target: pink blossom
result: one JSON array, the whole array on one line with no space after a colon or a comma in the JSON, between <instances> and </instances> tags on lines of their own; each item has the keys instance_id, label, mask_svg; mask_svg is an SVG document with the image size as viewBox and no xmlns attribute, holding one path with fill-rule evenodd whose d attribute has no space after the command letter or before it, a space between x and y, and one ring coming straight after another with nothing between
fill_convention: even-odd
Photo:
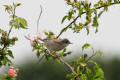
<instances>
[{"instance_id":1,"label":"pink blossom","mask_svg":"<svg viewBox=\"0 0 120 80\"><path fill-rule=\"evenodd\" d=\"M16 70L12 69L9 69L8 71L8 75L12 76L13 77L17 76Z\"/></svg>"},{"instance_id":2,"label":"pink blossom","mask_svg":"<svg viewBox=\"0 0 120 80\"><path fill-rule=\"evenodd\" d=\"M29 34L25 37L29 40L30 40L31 45L34 46L40 37L41 40L42 38L40 32L37 32L36 36L35 34L34 37L31 37Z\"/></svg>"}]
</instances>

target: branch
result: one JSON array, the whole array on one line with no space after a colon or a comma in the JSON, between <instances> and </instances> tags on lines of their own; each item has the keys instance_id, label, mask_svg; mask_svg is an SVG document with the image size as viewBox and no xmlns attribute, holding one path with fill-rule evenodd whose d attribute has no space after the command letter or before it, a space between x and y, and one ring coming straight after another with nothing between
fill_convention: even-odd
<instances>
[{"instance_id":1,"label":"branch","mask_svg":"<svg viewBox=\"0 0 120 80\"><path fill-rule=\"evenodd\" d=\"M69 69L73 74L75 72L73 67L68 63L61 58L62 57L52 55L49 51L44 52L50 55L54 58L58 58L61 62L63 64L68 68L69 68ZM56 52L55 54L57 54Z\"/></svg>"},{"instance_id":2,"label":"branch","mask_svg":"<svg viewBox=\"0 0 120 80\"><path fill-rule=\"evenodd\" d=\"M66 67L68 67L71 71L73 74L75 72L73 67L65 61L60 57L57 58L62 62L62 64L66 65Z\"/></svg>"},{"instance_id":3,"label":"branch","mask_svg":"<svg viewBox=\"0 0 120 80\"><path fill-rule=\"evenodd\" d=\"M69 26L67 26L61 30L61 31L56 38L59 38L65 30L69 28L75 21L76 23L76 21L79 17L78 15L72 22L67 25ZM98 7L95 9L99 9L110 5L105 5L103 6ZM115 4L119 4L120 2L119 0L119 3L111 3L111 5L110 6ZM83 14L87 13L85 12L81 13Z\"/></svg>"},{"instance_id":4,"label":"branch","mask_svg":"<svg viewBox=\"0 0 120 80\"><path fill-rule=\"evenodd\" d=\"M15 16L15 8L16 10L15 6L12 12L12 16L13 15L12 17L14 22ZM8 32L8 38L12 30L13 26L11 26ZM8 46L6 46L4 45L2 49L3 50ZM14 6L14 3L13 4Z\"/></svg>"}]
</instances>

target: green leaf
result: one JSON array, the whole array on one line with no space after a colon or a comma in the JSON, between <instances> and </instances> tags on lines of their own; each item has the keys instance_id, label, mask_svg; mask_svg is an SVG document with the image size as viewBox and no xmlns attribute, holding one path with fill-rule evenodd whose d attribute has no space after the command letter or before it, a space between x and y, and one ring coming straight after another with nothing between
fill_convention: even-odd
<instances>
[{"instance_id":1,"label":"green leaf","mask_svg":"<svg viewBox=\"0 0 120 80\"><path fill-rule=\"evenodd\" d=\"M93 73L92 73L91 69L87 68L86 69L86 75L88 80L93 80Z\"/></svg>"},{"instance_id":2,"label":"green leaf","mask_svg":"<svg viewBox=\"0 0 120 80\"><path fill-rule=\"evenodd\" d=\"M21 5L21 3L17 3L14 5L19 6Z\"/></svg>"},{"instance_id":3,"label":"green leaf","mask_svg":"<svg viewBox=\"0 0 120 80\"><path fill-rule=\"evenodd\" d=\"M81 74L80 79L81 80L87 80L87 76L85 74Z\"/></svg>"},{"instance_id":4,"label":"green leaf","mask_svg":"<svg viewBox=\"0 0 120 80\"><path fill-rule=\"evenodd\" d=\"M119 3L119 0L114 0L115 3Z\"/></svg>"},{"instance_id":5,"label":"green leaf","mask_svg":"<svg viewBox=\"0 0 120 80\"><path fill-rule=\"evenodd\" d=\"M11 58L15 58L14 57L11 50L8 50L8 54Z\"/></svg>"},{"instance_id":6,"label":"green leaf","mask_svg":"<svg viewBox=\"0 0 120 80\"><path fill-rule=\"evenodd\" d=\"M57 61L57 62L61 64L61 62L58 58Z\"/></svg>"},{"instance_id":7,"label":"green leaf","mask_svg":"<svg viewBox=\"0 0 120 80\"><path fill-rule=\"evenodd\" d=\"M64 16L61 23L63 23L68 16Z\"/></svg>"},{"instance_id":8,"label":"green leaf","mask_svg":"<svg viewBox=\"0 0 120 80\"><path fill-rule=\"evenodd\" d=\"M80 6L79 13L80 18L83 12L83 8L81 7Z\"/></svg>"},{"instance_id":9,"label":"green leaf","mask_svg":"<svg viewBox=\"0 0 120 80\"><path fill-rule=\"evenodd\" d=\"M24 28L27 29L27 22L24 18L18 17L19 18L15 18L17 19L15 20L17 24L18 24L20 28Z\"/></svg>"},{"instance_id":10,"label":"green leaf","mask_svg":"<svg viewBox=\"0 0 120 80\"><path fill-rule=\"evenodd\" d=\"M98 18L97 13L93 19L93 23L92 26L97 27L98 27L99 23L98 25Z\"/></svg>"},{"instance_id":11,"label":"green leaf","mask_svg":"<svg viewBox=\"0 0 120 80\"><path fill-rule=\"evenodd\" d=\"M61 57L63 57L64 53L65 52L62 52L58 55Z\"/></svg>"},{"instance_id":12,"label":"green leaf","mask_svg":"<svg viewBox=\"0 0 120 80\"><path fill-rule=\"evenodd\" d=\"M2 78L4 79L7 78L8 75L6 74L2 74Z\"/></svg>"},{"instance_id":13,"label":"green leaf","mask_svg":"<svg viewBox=\"0 0 120 80\"><path fill-rule=\"evenodd\" d=\"M103 52L99 50L98 51L98 52L101 56L103 53Z\"/></svg>"},{"instance_id":14,"label":"green leaf","mask_svg":"<svg viewBox=\"0 0 120 80\"><path fill-rule=\"evenodd\" d=\"M10 6L8 5L2 5L4 6L6 10L10 9Z\"/></svg>"},{"instance_id":15,"label":"green leaf","mask_svg":"<svg viewBox=\"0 0 120 80\"><path fill-rule=\"evenodd\" d=\"M90 32L88 27L86 27L87 32L87 36L89 33Z\"/></svg>"},{"instance_id":16,"label":"green leaf","mask_svg":"<svg viewBox=\"0 0 120 80\"><path fill-rule=\"evenodd\" d=\"M90 47L90 45L91 44L87 43L82 46L82 50L86 49Z\"/></svg>"},{"instance_id":17,"label":"green leaf","mask_svg":"<svg viewBox=\"0 0 120 80\"><path fill-rule=\"evenodd\" d=\"M98 18L102 15L104 11L102 11L98 14Z\"/></svg>"},{"instance_id":18,"label":"green leaf","mask_svg":"<svg viewBox=\"0 0 120 80\"><path fill-rule=\"evenodd\" d=\"M104 9L104 11L108 11L108 6L105 6Z\"/></svg>"},{"instance_id":19,"label":"green leaf","mask_svg":"<svg viewBox=\"0 0 120 80\"><path fill-rule=\"evenodd\" d=\"M7 64L8 60L7 56L6 58L5 56L2 61L2 64L5 65Z\"/></svg>"},{"instance_id":20,"label":"green leaf","mask_svg":"<svg viewBox=\"0 0 120 80\"><path fill-rule=\"evenodd\" d=\"M37 55L36 53L38 59L40 57L40 53L38 49L37 51Z\"/></svg>"},{"instance_id":21,"label":"green leaf","mask_svg":"<svg viewBox=\"0 0 120 80\"><path fill-rule=\"evenodd\" d=\"M92 80L105 80L104 75L104 73L101 67L99 66L101 65L96 64L94 67L94 78L93 76L94 79Z\"/></svg>"},{"instance_id":22,"label":"green leaf","mask_svg":"<svg viewBox=\"0 0 120 80\"><path fill-rule=\"evenodd\" d=\"M69 21L71 19L73 14L73 10L68 13L68 17L67 17Z\"/></svg>"}]
</instances>

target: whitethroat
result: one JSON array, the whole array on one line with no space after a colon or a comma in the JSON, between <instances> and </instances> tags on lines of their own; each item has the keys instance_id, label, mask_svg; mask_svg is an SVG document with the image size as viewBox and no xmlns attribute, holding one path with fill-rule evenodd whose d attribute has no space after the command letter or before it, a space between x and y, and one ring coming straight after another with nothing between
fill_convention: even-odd
<instances>
[{"instance_id":1,"label":"whitethroat","mask_svg":"<svg viewBox=\"0 0 120 80\"><path fill-rule=\"evenodd\" d=\"M42 39L39 38L40 40L44 42L44 44L48 50L53 51L59 51L63 49L69 45L70 44L72 44L69 40L65 38L66 39L60 39L62 40L50 38Z\"/></svg>"}]
</instances>

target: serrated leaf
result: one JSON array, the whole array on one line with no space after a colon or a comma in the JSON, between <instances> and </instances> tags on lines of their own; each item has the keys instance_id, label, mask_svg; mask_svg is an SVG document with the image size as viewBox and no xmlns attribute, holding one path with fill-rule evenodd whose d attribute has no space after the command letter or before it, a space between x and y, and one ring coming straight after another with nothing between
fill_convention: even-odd
<instances>
[{"instance_id":1,"label":"serrated leaf","mask_svg":"<svg viewBox=\"0 0 120 80\"><path fill-rule=\"evenodd\" d=\"M63 23L68 16L64 16L61 23Z\"/></svg>"},{"instance_id":2,"label":"serrated leaf","mask_svg":"<svg viewBox=\"0 0 120 80\"><path fill-rule=\"evenodd\" d=\"M11 58L15 58L14 57L11 50L8 50L8 54Z\"/></svg>"},{"instance_id":3,"label":"serrated leaf","mask_svg":"<svg viewBox=\"0 0 120 80\"><path fill-rule=\"evenodd\" d=\"M82 46L82 50L86 49L90 47L90 45L91 44L87 43Z\"/></svg>"}]
</instances>

